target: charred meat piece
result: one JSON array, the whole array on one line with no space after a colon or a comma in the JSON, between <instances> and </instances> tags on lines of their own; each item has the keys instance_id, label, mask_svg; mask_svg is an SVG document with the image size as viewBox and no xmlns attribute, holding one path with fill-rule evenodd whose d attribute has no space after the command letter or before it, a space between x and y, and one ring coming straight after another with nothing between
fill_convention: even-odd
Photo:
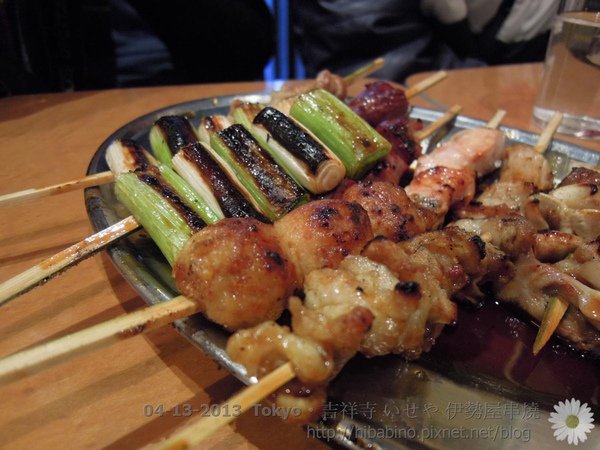
<instances>
[{"instance_id":1,"label":"charred meat piece","mask_svg":"<svg viewBox=\"0 0 600 450\"><path fill-rule=\"evenodd\" d=\"M350 202L356 202L366 210L370 220L374 236L382 236L395 242L405 240L415 236L431 228L432 222L432 215L429 211L414 204L402 188L387 182L368 182L355 184L346 189L342 195L343 199Z\"/></svg>"},{"instance_id":2,"label":"charred meat piece","mask_svg":"<svg viewBox=\"0 0 600 450\"><path fill-rule=\"evenodd\" d=\"M586 168L582 167L577 167L572 170L570 174L562 180L558 187L562 187L574 184L584 184L600 186L600 172Z\"/></svg>"},{"instance_id":3,"label":"charred meat piece","mask_svg":"<svg viewBox=\"0 0 600 450\"><path fill-rule=\"evenodd\" d=\"M403 116L386 120L377 125L376 130L387 140L392 144L392 148L389 154L376 164L367 175L364 179L372 181L386 181L394 184L398 184L407 171L411 163L421 155L421 147L414 137L413 132L422 128L422 122L411 120Z\"/></svg>"},{"instance_id":4,"label":"charred meat piece","mask_svg":"<svg viewBox=\"0 0 600 450\"><path fill-rule=\"evenodd\" d=\"M294 266L287 259L277 239L273 227L253 219L232 219L222 220L193 235L186 243L177 257L173 269L174 276L180 292L198 303L202 312L211 320L218 323L231 330L252 326L267 320L278 318L284 309L287 299L299 285Z\"/></svg>"},{"instance_id":5,"label":"charred meat piece","mask_svg":"<svg viewBox=\"0 0 600 450\"><path fill-rule=\"evenodd\" d=\"M314 201L297 208L274 223L275 231L286 256L295 266L301 279L311 271L325 267L336 267L346 255L359 253L367 242L373 237L371 226L367 213L360 205L339 200L331 199Z\"/></svg>"},{"instance_id":6,"label":"charred meat piece","mask_svg":"<svg viewBox=\"0 0 600 450\"><path fill-rule=\"evenodd\" d=\"M375 127L385 120L406 116L408 112L408 101L403 90L383 81L377 81L366 86L366 89L352 99L349 104L351 108L371 125Z\"/></svg>"}]
</instances>

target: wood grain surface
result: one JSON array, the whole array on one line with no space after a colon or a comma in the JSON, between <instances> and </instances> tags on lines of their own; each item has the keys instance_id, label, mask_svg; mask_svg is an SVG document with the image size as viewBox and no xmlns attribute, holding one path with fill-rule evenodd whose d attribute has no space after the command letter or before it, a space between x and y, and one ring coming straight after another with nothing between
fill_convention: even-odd
<instances>
[{"instance_id":1,"label":"wood grain surface","mask_svg":"<svg viewBox=\"0 0 600 450\"><path fill-rule=\"evenodd\" d=\"M242 387L240 383L181 337L169 326L78 358L25 379L0 386L0 447L14 449L49 448L96 449L121 449L151 446L186 424L191 418L180 415L187 407L196 408L224 401ZM14 97L0 100L0 194L32 187L41 187L82 176L99 144L117 128L143 114L171 104L203 97L260 91L271 87L259 82L52 94ZM1 308L0 335L0 357L77 330L144 306L143 302L121 277L104 253L87 260L45 285L35 289ZM71 193L0 209L0 280L5 280L91 233L81 191ZM447 80L426 94L441 105L463 104L463 114L487 119L498 107L509 110L504 124L536 131L530 119L532 105L540 72L540 65L524 65L450 72ZM201 446L207 449L287 449L330 448L326 444L306 437L304 429L285 424L275 417L256 416L250 411ZM431 101L418 99L413 103L431 107ZM426 75L417 75L408 80L412 85ZM600 150L598 142L587 145Z\"/></svg>"}]
</instances>

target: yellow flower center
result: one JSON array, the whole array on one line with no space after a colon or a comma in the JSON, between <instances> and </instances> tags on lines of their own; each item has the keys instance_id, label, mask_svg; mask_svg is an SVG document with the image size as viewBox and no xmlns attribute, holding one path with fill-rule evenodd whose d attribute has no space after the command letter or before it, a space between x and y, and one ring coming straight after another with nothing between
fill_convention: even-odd
<instances>
[{"instance_id":1,"label":"yellow flower center","mask_svg":"<svg viewBox=\"0 0 600 450\"><path fill-rule=\"evenodd\" d=\"M566 417L565 423L567 427L572 429L577 427L579 423L579 418L575 415L570 415Z\"/></svg>"}]
</instances>

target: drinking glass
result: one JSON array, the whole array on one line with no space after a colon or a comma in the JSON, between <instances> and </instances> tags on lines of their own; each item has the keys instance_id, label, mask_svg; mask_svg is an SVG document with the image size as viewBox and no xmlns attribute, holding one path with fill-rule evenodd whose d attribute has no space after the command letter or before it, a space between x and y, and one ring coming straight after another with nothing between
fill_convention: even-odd
<instances>
[{"instance_id":1,"label":"drinking glass","mask_svg":"<svg viewBox=\"0 0 600 450\"><path fill-rule=\"evenodd\" d=\"M600 139L600 0L563 0L553 24L546 54L543 77L535 103L533 115L536 122L541 128L549 121L555 111L561 111L564 116L559 132L574 135L581 138Z\"/></svg>"}]
</instances>

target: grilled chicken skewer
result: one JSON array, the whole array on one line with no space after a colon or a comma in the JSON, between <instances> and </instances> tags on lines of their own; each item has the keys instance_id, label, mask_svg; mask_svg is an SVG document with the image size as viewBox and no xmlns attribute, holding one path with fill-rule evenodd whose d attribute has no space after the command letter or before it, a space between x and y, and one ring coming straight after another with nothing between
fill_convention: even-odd
<instances>
[{"instance_id":1,"label":"grilled chicken skewer","mask_svg":"<svg viewBox=\"0 0 600 450\"><path fill-rule=\"evenodd\" d=\"M248 229L234 219L224 219L193 235L189 242L205 239L205 245L193 247L196 254L183 260L188 265L175 264L174 272L181 292L185 295L192 296L197 308L211 319L230 329L252 325L277 316L283 308L284 301L303 280L306 274L321 267L334 267L345 255L360 251L366 242L373 237L370 222L366 213L360 206L334 200L326 200L334 203L312 202L298 208L277 221L273 227L258 222ZM51 346L54 351L48 352L34 348L9 357L0 362L0 378L8 379L53 363L55 358L61 359L77 351L77 333L61 339ZM117 332L119 336L144 331L150 324L141 312L136 323L127 322L128 327ZM257 244L252 244L248 251L256 257L248 259L257 263L240 267L240 255L230 253L242 251L252 242L256 233L262 237ZM103 342L109 342L115 335L115 326L100 324L94 333ZM292 262L294 269L290 272L287 260ZM148 314L156 320L151 306ZM267 285L263 282L266 277L272 281ZM177 246L171 254L180 253ZM244 297L248 304L239 304ZM278 289L275 282L276 278L280 280ZM84 329L82 336L87 339L87 333ZM189 302L181 297L180 302ZM202 248L209 253L202 254ZM274 235L277 242L273 243Z\"/></svg>"},{"instance_id":2,"label":"grilled chicken skewer","mask_svg":"<svg viewBox=\"0 0 600 450\"><path fill-rule=\"evenodd\" d=\"M253 326L265 320L277 318L283 310L287 299L299 285L308 271L326 266L334 266L348 254L358 253L373 236L367 214L359 206L332 199L307 203L282 218L273 226L248 218L228 218L215 223L194 234L188 241L193 242L178 252L186 256L178 257L174 269L179 289L183 294L193 293L192 299L181 296L167 302L110 320L90 328L15 354L0 360L0 380L10 380L36 371L81 353L154 328L196 312L203 312L208 318L232 330L245 326ZM294 259L305 250L307 257L300 260ZM298 262L291 263L286 255ZM174 251L182 247L175 243ZM285 254L281 246L287 246Z\"/></svg>"},{"instance_id":3,"label":"grilled chicken skewer","mask_svg":"<svg viewBox=\"0 0 600 450\"><path fill-rule=\"evenodd\" d=\"M540 252L543 256L551 246L566 241L566 234L549 233L537 238L538 243L531 237L529 244L519 250L514 256L519 258L517 267L528 267L518 271L513 284L498 295L500 299L519 304L540 322L540 327L533 349L534 355L540 351L557 328L569 305L568 298L575 308L585 308L584 316L594 325L595 316L590 309L598 296L569 276L576 273L581 277L584 271L576 268L580 263L587 267L583 281L589 285L588 276L597 266L596 259L582 256L594 253L582 250L578 252L577 263L573 263L574 257L562 264L558 263L553 267L536 261L539 242L546 242L546 250ZM508 157L504 162L500 172L499 180L486 189L478 199L479 204L459 212L458 216L471 218L459 220L456 224L492 240L500 238L503 233L497 220L503 220L505 228L517 223L515 213L523 215L529 219L534 218L532 224L538 228L547 228L546 222L540 225L534 210L539 207L539 202L530 202L531 195L538 199L542 194L537 191L546 191L552 188L552 175L550 165L540 154L547 146L560 121L561 116L555 116L534 147L516 146L508 150ZM566 325L560 327L559 334L565 336L580 348L588 350L593 349L592 339L578 337L574 328L585 329L581 318L577 327ZM574 252L575 248L585 248L580 239L574 248L572 242L577 238L573 237L563 257ZM545 296L540 290L550 288L550 279L554 279L556 295ZM523 284L519 284L518 279L526 279L529 289L526 293L522 291ZM579 332L580 336L595 334L591 329ZM569 286L568 290L558 289L559 285ZM568 323L572 323L575 313L571 313ZM521 238L528 233L522 229L520 233ZM529 254L531 261L527 260L522 254ZM594 177L587 172L583 177ZM575 173L582 173L586 169L580 169ZM582 178L578 174L570 178ZM562 182L569 184L568 177ZM578 293L573 297L570 292ZM567 274L560 274L560 269Z\"/></svg>"},{"instance_id":4,"label":"grilled chicken skewer","mask_svg":"<svg viewBox=\"0 0 600 450\"><path fill-rule=\"evenodd\" d=\"M101 231L46 259L30 269L0 284L0 306L19 295L40 284L47 282L56 274L67 269L83 259L108 246L130 233L139 229L139 225L135 219L130 216L106 230ZM212 177L212 185L218 192L218 196L221 202L227 202L229 205L214 206L215 210L223 217L221 209L227 207L227 217L244 217L249 216L261 218L236 190L232 184L227 182L227 178L223 172L211 162L209 157L204 156L204 151L200 148L187 147L175 155L173 164L180 172L204 198L208 198L206 193L208 189L195 183L181 170L194 171L195 163L211 166L210 171L216 174ZM437 120L422 131L428 136L447 123ZM450 114L445 114L444 119L451 122L461 108L454 106ZM133 170L131 166L124 165L127 170ZM215 200L209 204L219 203ZM120 171L127 171L121 167ZM202 144L193 144L198 146Z\"/></svg>"},{"instance_id":5,"label":"grilled chicken skewer","mask_svg":"<svg viewBox=\"0 0 600 450\"><path fill-rule=\"evenodd\" d=\"M451 323L456 317L456 306L448 298L471 282L483 281L483 277L494 278L499 285L509 277L512 268L500 252L485 244L476 236L454 227L438 231L425 233L409 241L397 243L382 239L372 241L359 255L346 257L337 268L326 268L309 272L304 285L305 300L294 297L290 300L293 332L273 322L265 322L253 328L239 330L228 340L227 351L232 359L244 365L250 375L260 378L258 384L247 389L252 392L259 385L260 400L268 391L275 392L277 406L285 408L293 407L302 412L292 421L306 423L316 420L325 401L325 384L339 372L345 363L359 351L370 357L394 353L413 359L429 349L445 324ZM220 418L208 418L193 423L158 446L162 449L186 448L199 442L227 420ZM282 371L289 381L295 377L299 379L279 390L286 378L273 383L263 375Z\"/></svg>"}]
</instances>

